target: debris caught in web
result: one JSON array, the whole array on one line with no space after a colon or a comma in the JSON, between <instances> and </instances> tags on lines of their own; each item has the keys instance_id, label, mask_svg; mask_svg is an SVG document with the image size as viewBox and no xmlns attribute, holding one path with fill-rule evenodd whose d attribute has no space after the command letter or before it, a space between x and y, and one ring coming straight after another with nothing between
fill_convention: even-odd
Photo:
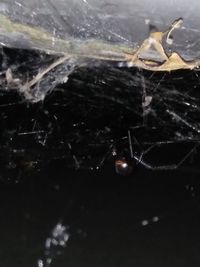
<instances>
[{"instance_id":1,"label":"debris caught in web","mask_svg":"<svg viewBox=\"0 0 200 267\"><path fill-rule=\"evenodd\" d=\"M39 1L37 7L24 1L17 2L13 1L9 4L0 4L0 38L1 46L0 95L1 155L1 180L10 183L11 181L18 182L29 173L40 171L53 163L71 168L79 169L100 170L109 162L117 172L130 175L139 167L155 170L174 170L194 162L199 149L199 136L200 130L199 115L200 109L199 92L200 77L197 68L199 55L195 43L191 38L187 18L184 18L184 25L173 32L173 42L168 43L172 32L181 20L173 21L180 16L179 12L163 22L149 17L148 24L156 24L154 34L148 32L146 19L139 12L137 21L132 13L127 13L128 5L118 10L119 2L108 6L103 4L89 1L73 1L70 10L63 8L63 1L57 2L63 9L58 10L53 4ZM157 50L145 49L141 52L142 44L151 41L156 44ZM178 62L191 70L179 70L172 72L156 72L160 70L169 70L182 68ZM117 64L129 60L135 67L127 69L127 64ZM160 59L159 50L163 51L164 58ZM139 31L137 27L145 27L146 31ZM165 33L166 40L158 40ZM182 39L187 41L187 45L181 41ZM141 34L139 38L135 30ZM161 69L167 65L169 69ZM197 41L199 31L196 31ZM122 16L115 16L119 12ZM120 18L121 23L116 24ZM188 44L191 39L192 45ZM62 14L58 16L60 10Z\"/></svg>"},{"instance_id":2,"label":"debris caught in web","mask_svg":"<svg viewBox=\"0 0 200 267\"><path fill-rule=\"evenodd\" d=\"M189 164L197 159L200 127L198 120L200 106L199 97L199 72L185 72L159 74L117 67L109 65L103 67L78 69L71 76L67 84L60 86L45 98L42 103L32 104L26 102L17 93L1 91L1 101L0 105L1 111L1 149L3 157L1 163L2 177L11 177L15 174L15 180L20 180L24 175L35 171L39 171L52 165L61 164L67 168L98 170L104 167L107 163L111 162L114 170L116 160L126 159L133 167L133 172L139 167L151 169L177 169ZM145 96L151 96L151 101L146 105L147 101ZM171 155L170 159L167 155Z\"/></svg>"},{"instance_id":3,"label":"debris caught in web","mask_svg":"<svg viewBox=\"0 0 200 267\"><path fill-rule=\"evenodd\" d=\"M68 9L63 13L64 7L62 1L57 2L56 7L52 2L48 2L41 3L36 0L34 6L30 3L25 2L22 0L19 2L2 3L0 10L0 21L1 25L0 44L4 47L9 47L17 49L21 49L36 50L40 52L54 56L54 60L44 66L45 61L40 57L41 61L37 63L38 67L37 72L32 75L29 74L22 78L19 74L13 75L13 70L17 66L4 66L3 71L5 75L6 84L5 89L16 89L24 96L27 101L37 102L43 100L49 91L50 93L57 85L67 81L70 74L74 71L75 67L79 67L90 64L91 60L114 61L122 65L132 66L152 71L169 71L181 69L199 69L200 61L197 56L188 60L184 57L184 53L180 53L169 40L174 30L181 27L183 21L182 17L168 23L168 29L150 32L142 42L136 39L134 42L123 36L124 30L119 34L107 25L104 25L102 18L102 7L106 15L108 11L106 5L100 7L95 3L91 4L87 1L73 1ZM119 6L118 12L124 15L122 7ZM143 22L146 26L146 21L151 22L146 17ZM79 14L78 20L74 18L74 14ZM170 49L166 50L166 45L172 46ZM137 10L137 5L136 3L133 10ZM183 28L180 32L184 33ZM125 23L122 19L123 24L119 28Z\"/></svg>"}]
</instances>

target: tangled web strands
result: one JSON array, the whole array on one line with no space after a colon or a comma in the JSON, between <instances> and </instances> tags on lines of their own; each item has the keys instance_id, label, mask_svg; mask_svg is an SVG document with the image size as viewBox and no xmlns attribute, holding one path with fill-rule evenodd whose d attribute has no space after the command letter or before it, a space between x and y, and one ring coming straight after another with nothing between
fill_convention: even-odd
<instances>
[{"instance_id":1,"label":"tangled web strands","mask_svg":"<svg viewBox=\"0 0 200 267\"><path fill-rule=\"evenodd\" d=\"M66 3L61 0L57 1L56 7L52 2L34 0L33 2L29 2L22 0L18 2L11 0L0 5L0 18L1 28L0 41L2 46L15 48L36 50L54 55L54 61L49 62L46 66L38 65L38 72L29 77L17 77L13 73L15 66L4 68L8 89L13 87L23 94L28 101L36 102L44 99L45 95L60 83L67 81L68 77L73 71L75 67L79 67L86 64L93 59L122 62L122 65L128 65L154 71L168 71L180 69L198 69L200 64L197 51L195 45L189 45L185 47L182 42L182 37L189 43L190 37L187 27L189 27L194 30L195 22L195 18L193 13L193 20L188 22L185 27L181 27L183 20L180 16L186 8L173 6L173 10L170 14L173 19L166 18L162 21L155 21L155 18L136 1L133 6L129 0L126 0L122 5L118 1L106 3L106 1L100 4L95 1L80 1L74 0L70 2L70 8L66 8ZM181 37L177 35L176 41L173 43L172 33L178 29ZM155 15L160 13L161 6L155 6ZM165 9L171 10L170 4L166 4ZM198 41L198 31L196 31L195 43ZM145 33L149 27L149 34ZM200 9L199 4L195 7ZM136 21L132 19L137 17Z\"/></svg>"},{"instance_id":2,"label":"tangled web strands","mask_svg":"<svg viewBox=\"0 0 200 267\"><path fill-rule=\"evenodd\" d=\"M131 5L124 5L124 9L115 8L121 4L116 1L113 5L100 4L88 1L72 1L70 14L55 15L55 7L47 8L50 2L42 1L43 8L33 7L31 22L27 2L11 2L0 4L0 18L5 27L0 36L2 45L0 82L1 90L1 143L1 150L4 157L1 161L2 169L11 172L18 170L20 177L22 170L38 169L52 161L63 161L69 166L80 168L93 168L100 166L112 158L114 148L121 154L130 154L130 144L127 133L131 134L134 158L144 158L148 165L167 165L159 162L151 163L153 151L160 147L160 151L166 151L166 144L169 149L171 143L184 144L184 149L178 149L172 164L179 162L199 143L199 133L200 129L199 120L199 72L194 70L190 71L179 71L171 73L162 73L148 72L136 69L118 68L116 63L97 63L96 59L102 59L113 60L113 55L117 62L124 59L124 51L133 53L134 48L140 43L147 38L147 22L142 15L135 20L131 8L131 15L128 11ZM197 37L196 41L192 41L189 23L185 18L185 26L175 32L176 41L164 49L175 51L187 60L198 58L197 43L199 31L194 31ZM180 11L164 22L151 20L149 24L157 25L159 29L164 31L171 22L182 15ZM12 89L16 89L30 102L44 101L34 105L28 104L24 99L16 95ZM74 18L74 24L66 24L73 12L74 7L80 15ZM48 68L65 55L65 60L52 68ZM115 20L111 23L110 18L121 18L124 23L119 23ZM90 60L84 60L79 56L85 52ZM19 26L23 28L23 34L16 34ZM43 40L35 38L39 32ZM24 27L22 27L21 14L22 9ZM121 11L121 16L116 16L117 10ZM49 12L43 21L45 10ZM67 57L73 51L73 57ZM53 13L53 20L48 18ZM140 37L135 32L141 32ZM186 47L184 40L189 43ZM133 10L137 10L137 3ZM85 26L81 28L79 22ZM8 30L15 29L14 33ZM135 42L132 36L139 41ZM70 78L65 85L69 74ZM147 50L146 56L150 56Z\"/></svg>"},{"instance_id":3,"label":"tangled web strands","mask_svg":"<svg viewBox=\"0 0 200 267\"><path fill-rule=\"evenodd\" d=\"M52 162L63 163L68 167L79 168L93 168L100 167L109 161L113 161L113 149L117 149L119 154L130 154L130 150L127 132L131 133L133 153L139 159L141 155L145 162L152 166L176 164L184 158L199 142L200 125L198 120L200 107L199 92L199 73L195 71L180 71L173 73L153 73L135 69L119 68L109 64L95 68L94 66L77 69L71 76L67 84L60 85L52 93L48 95L42 103L30 104L13 92L1 91L1 135L1 151L4 156L1 161L2 169L5 173L18 171L21 178L21 173L28 170L39 170ZM20 67L15 70L19 77L21 70L24 74L23 62L33 61L28 70L29 74L34 72L38 63L42 57L44 61L49 62L49 57L40 53L21 52L21 56L8 49L3 49L8 61L15 65L20 61ZM178 148L176 153L172 153L174 143ZM170 155L170 162L165 156ZM162 161L161 156L164 151L164 157ZM155 157L156 152L159 157Z\"/></svg>"}]
</instances>

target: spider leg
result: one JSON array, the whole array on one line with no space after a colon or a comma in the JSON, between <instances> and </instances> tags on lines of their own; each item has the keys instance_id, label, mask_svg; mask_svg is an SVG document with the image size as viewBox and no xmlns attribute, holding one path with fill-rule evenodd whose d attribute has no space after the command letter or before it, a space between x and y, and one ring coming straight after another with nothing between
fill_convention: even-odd
<instances>
[{"instance_id":1,"label":"spider leg","mask_svg":"<svg viewBox=\"0 0 200 267\"><path fill-rule=\"evenodd\" d=\"M107 151L100 161L95 167L97 170L101 168L106 160L109 158L110 158L111 154L113 155L111 156L115 156L115 154L116 153L112 152L115 146L115 143L111 143Z\"/></svg>"},{"instance_id":2,"label":"spider leg","mask_svg":"<svg viewBox=\"0 0 200 267\"><path fill-rule=\"evenodd\" d=\"M80 163L77 158L73 152L72 147L70 143L68 143L68 148L71 154L75 164L77 170L78 169L80 168Z\"/></svg>"},{"instance_id":3,"label":"spider leg","mask_svg":"<svg viewBox=\"0 0 200 267\"><path fill-rule=\"evenodd\" d=\"M179 168L194 152L200 145L200 144L195 144L197 145L194 145L192 149L185 155L183 159L180 160L177 164L165 165L157 166L153 166L150 164L146 162L140 157L139 157L136 155L134 155L134 159L138 162L144 167L147 169L155 171L158 170L175 170Z\"/></svg>"}]
</instances>

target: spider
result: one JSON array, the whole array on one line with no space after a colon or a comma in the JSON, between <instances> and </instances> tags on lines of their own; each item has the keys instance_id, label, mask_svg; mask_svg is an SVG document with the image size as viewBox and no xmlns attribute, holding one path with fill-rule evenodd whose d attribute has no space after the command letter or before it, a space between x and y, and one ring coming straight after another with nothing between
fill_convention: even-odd
<instances>
[{"instance_id":1,"label":"spider","mask_svg":"<svg viewBox=\"0 0 200 267\"><path fill-rule=\"evenodd\" d=\"M141 165L142 166L146 169L154 171L165 170L165 171L170 170L176 170L193 154L200 145L200 143L196 142L192 148L185 155L178 163L169 165L164 165L156 166L152 165L146 161L145 162L144 156L149 153L152 149L163 144L163 142L158 142L149 146L149 148L144 151L142 149L137 140L134 137L134 146L133 144L130 130L128 130L128 132L127 136L122 139L126 142L126 145L123 141L120 148L116 143L111 144L110 148L109 148L108 152L97 167L95 169L99 169L110 155L114 160L114 164L116 173L124 176L132 174L137 165ZM128 149L127 146L127 142L128 144ZM134 150L135 147L135 152Z\"/></svg>"}]
</instances>

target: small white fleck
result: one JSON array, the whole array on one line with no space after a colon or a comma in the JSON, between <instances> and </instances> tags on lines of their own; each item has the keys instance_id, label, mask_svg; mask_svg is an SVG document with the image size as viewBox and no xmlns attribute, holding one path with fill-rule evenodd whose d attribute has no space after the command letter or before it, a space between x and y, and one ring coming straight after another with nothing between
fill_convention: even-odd
<instances>
[{"instance_id":1,"label":"small white fleck","mask_svg":"<svg viewBox=\"0 0 200 267\"><path fill-rule=\"evenodd\" d=\"M50 265L52 261L52 259L51 258L47 258L46 262Z\"/></svg>"},{"instance_id":2,"label":"small white fleck","mask_svg":"<svg viewBox=\"0 0 200 267\"><path fill-rule=\"evenodd\" d=\"M154 216L152 219L152 222L158 222L159 221L159 217L158 216Z\"/></svg>"},{"instance_id":3,"label":"small white fleck","mask_svg":"<svg viewBox=\"0 0 200 267\"><path fill-rule=\"evenodd\" d=\"M173 38L167 38L166 40L167 44L172 45L173 43Z\"/></svg>"},{"instance_id":4,"label":"small white fleck","mask_svg":"<svg viewBox=\"0 0 200 267\"><path fill-rule=\"evenodd\" d=\"M69 234L67 233L64 234L64 238L65 244L69 239Z\"/></svg>"},{"instance_id":5,"label":"small white fleck","mask_svg":"<svg viewBox=\"0 0 200 267\"><path fill-rule=\"evenodd\" d=\"M113 148L112 155L112 156L116 156L117 155L117 151L114 149Z\"/></svg>"},{"instance_id":6,"label":"small white fleck","mask_svg":"<svg viewBox=\"0 0 200 267\"><path fill-rule=\"evenodd\" d=\"M15 0L15 4L19 6L19 7L23 7L24 6L20 3L16 1Z\"/></svg>"},{"instance_id":7,"label":"small white fleck","mask_svg":"<svg viewBox=\"0 0 200 267\"><path fill-rule=\"evenodd\" d=\"M48 249L50 248L51 244L51 238L47 238L45 244L45 248Z\"/></svg>"},{"instance_id":8,"label":"small white fleck","mask_svg":"<svg viewBox=\"0 0 200 267\"><path fill-rule=\"evenodd\" d=\"M69 78L70 77L66 76L64 77L62 82L64 83L68 83L67 82Z\"/></svg>"},{"instance_id":9,"label":"small white fleck","mask_svg":"<svg viewBox=\"0 0 200 267\"><path fill-rule=\"evenodd\" d=\"M39 259L38 262L38 267L43 267L44 266L43 261L44 260Z\"/></svg>"},{"instance_id":10,"label":"small white fleck","mask_svg":"<svg viewBox=\"0 0 200 267\"><path fill-rule=\"evenodd\" d=\"M125 65L124 62L119 62L118 65L118 67L125 67L126 63Z\"/></svg>"},{"instance_id":11,"label":"small white fleck","mask_svg":"<svg viewBox=\"0 0 200 267\"><path fill-rule=\"evenodd\" d=\"M65 247L66 244L65 241L61 240L59 244L60 246Z\"/></svg>"},{"instance_id":12,"label":"small white fleck","mask_svg":"<svg viewBox=\"0 0 200 267\"><path fill-rule=\"evenodd\" d=\"M51 241L51 243L55 246L56 246L60 243L55 239L53 238Z\"/></svg>"},{"instance_id":13,"label":"small white fleck","mask_svg":"<svg viewBox=\"0 0 200 267\"><path fill-rule=\"evenodd\" d=\"M125 169L126 167L127 169L128 165L125 161L124 163L122 163L121 167Z\"/></svg>"},{"instance_id":14,"label":"small white fleck","mask_svg":"<svg viewBox=\"0 0 200 267\"><path fill-rule=\"evenodd\" d=\"M152 100L152 96L145 96L144 102L142 104L143 107L147 107L151 104Z\"/></svg>"},{"instance_id":15,"label":"small white fleck","mask_svg":"<svg viewBox=\"0 0 200 267\"><path fill-rule=\"evenodd\" d=\"M133 62L129 61L131 62L127 62L127 66L131 68L132 67L134 66Z\"/></svg>"},{"instance_id":16,"label":"small white fleck","mask_svg":"<svg viewBox=\"0 0 200 267\"><path fill-rule=\"evenodd\" d=\"M149 223L149 221L147 220L143 220L141 223L142 226L147 226Z\"/></svg>"},{"instance_id":17,"label":"small white fleck","mask_svg":"<svg viewBox=\"0 0 200 267\"><path fill-rule=\"evenodd\" d=\"M154 43L155 43L155 39L151 37L149 37L148 40L150 45Z\"/></svg>"}]
</instances>

